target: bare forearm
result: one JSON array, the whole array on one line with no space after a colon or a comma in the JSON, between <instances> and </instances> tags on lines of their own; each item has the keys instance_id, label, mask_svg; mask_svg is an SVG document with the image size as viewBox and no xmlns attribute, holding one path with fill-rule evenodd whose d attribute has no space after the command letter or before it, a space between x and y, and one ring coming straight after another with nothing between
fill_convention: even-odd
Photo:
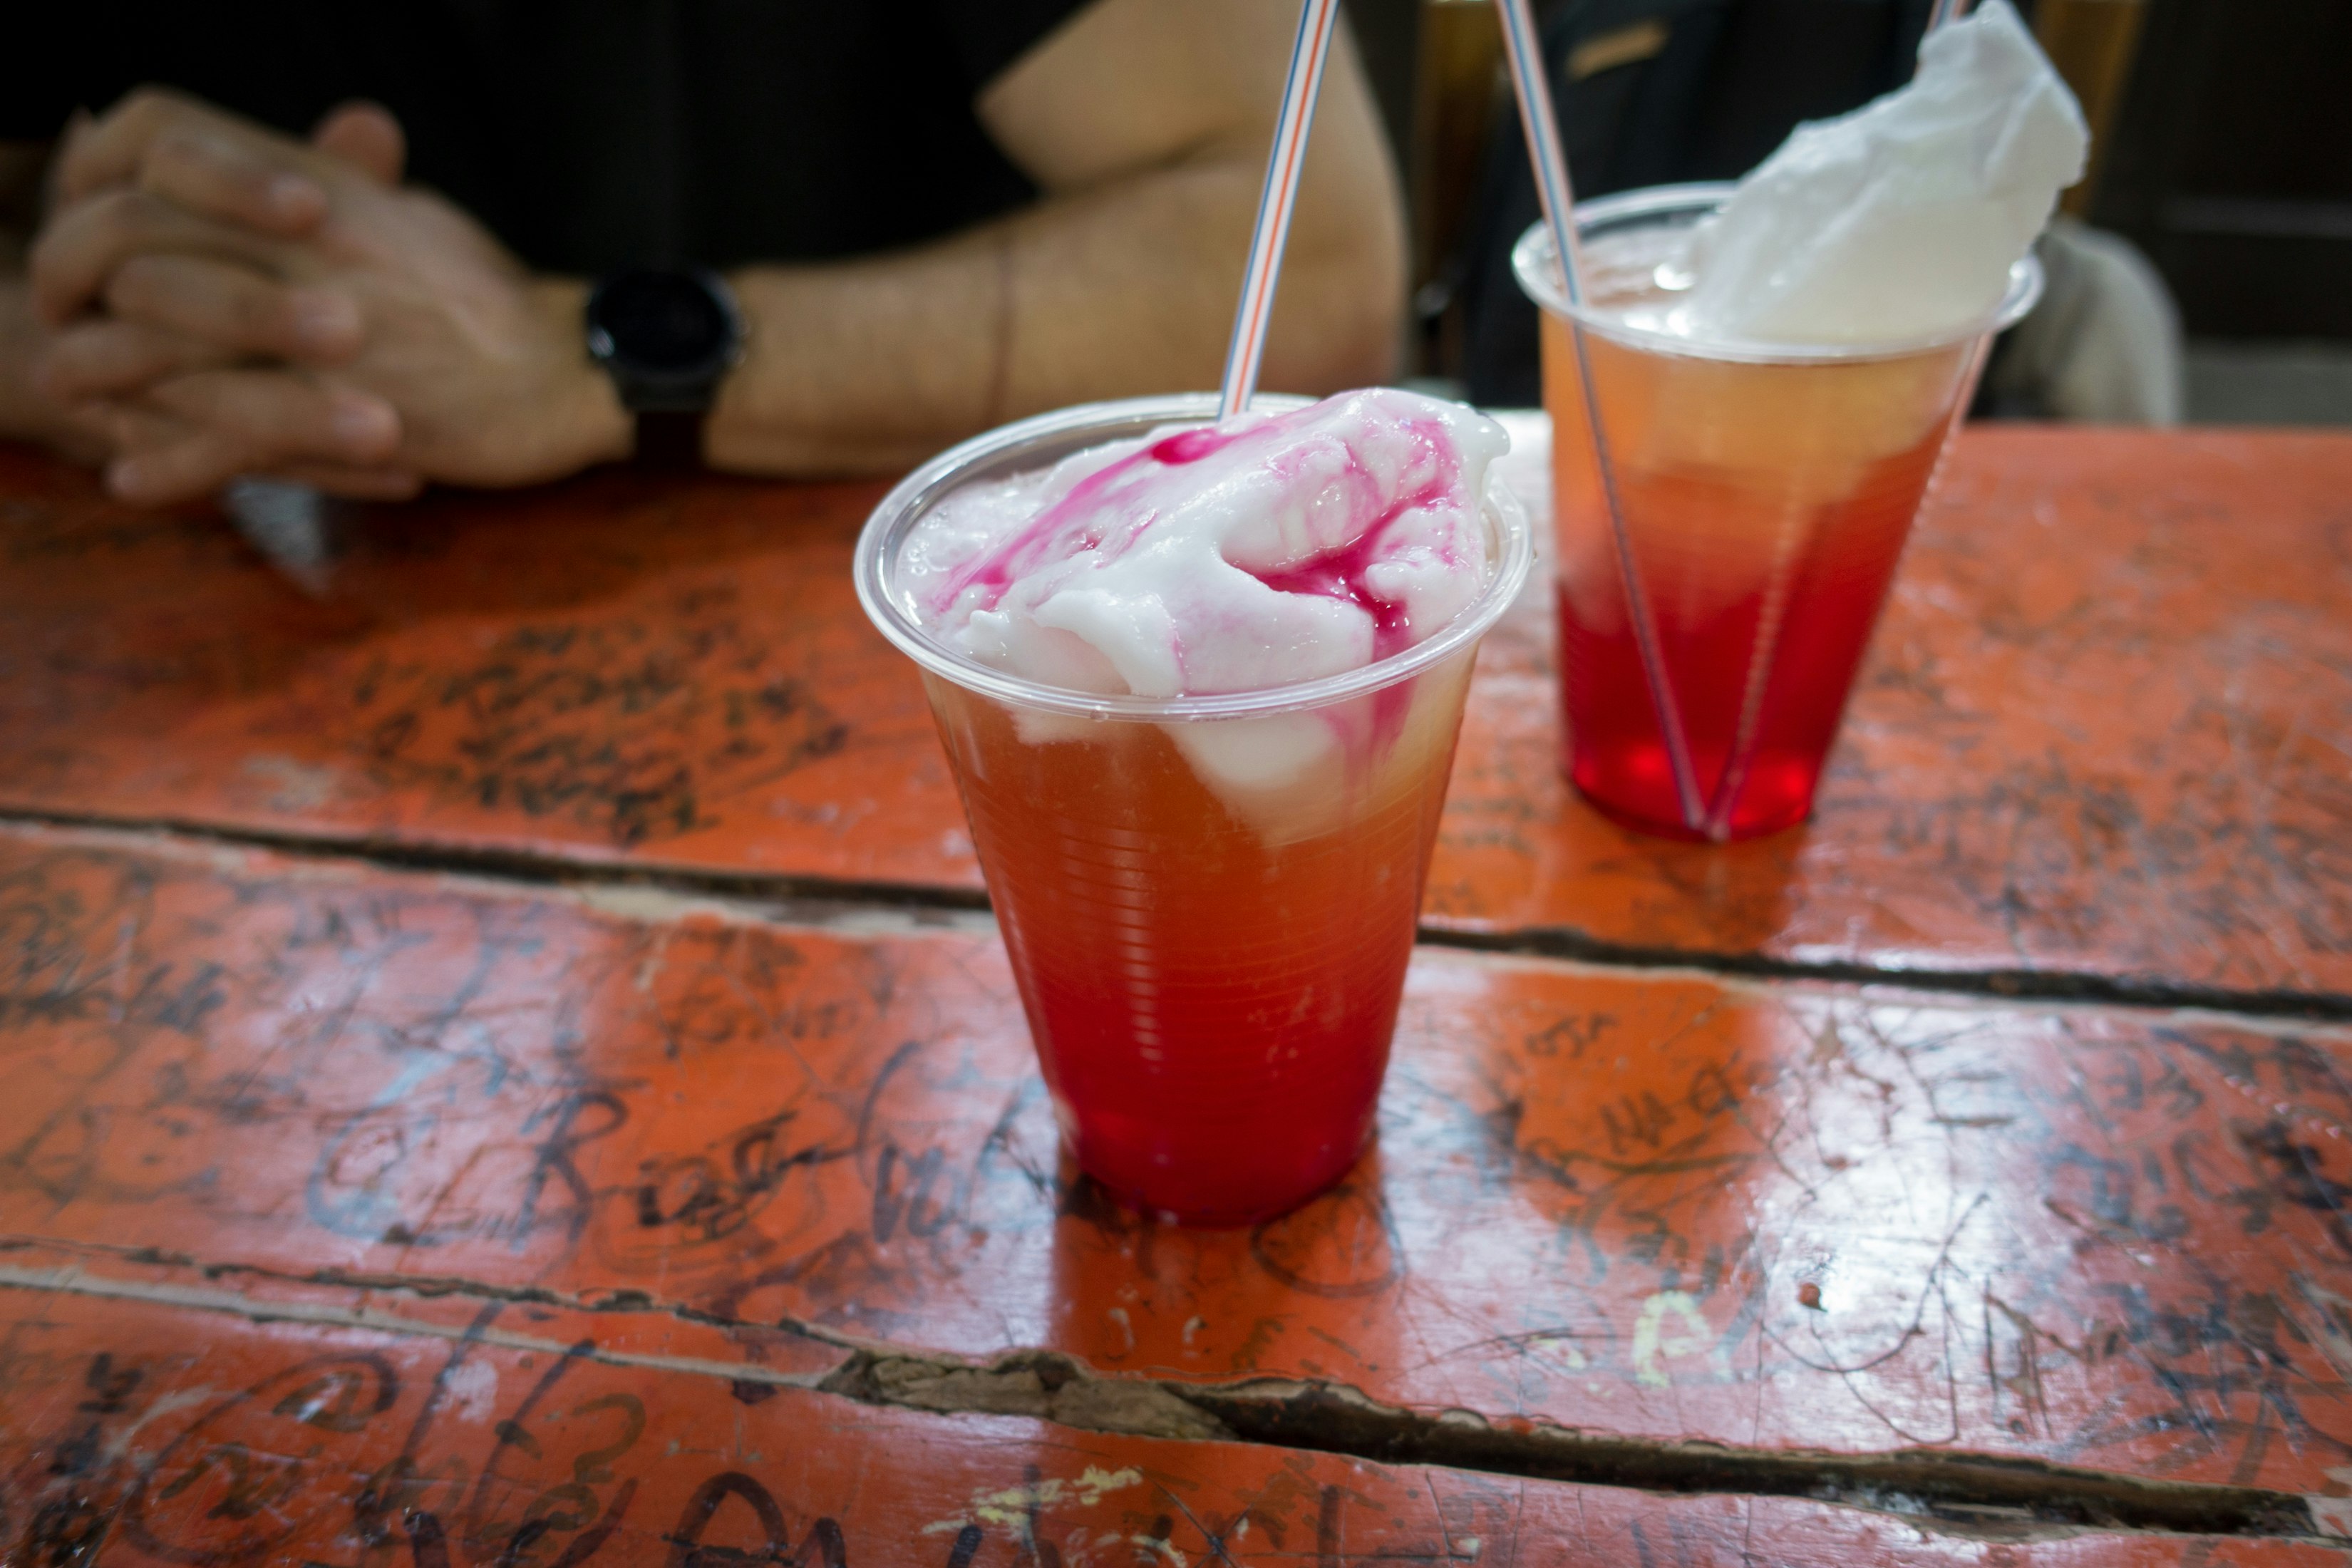
<instances>
[{"instance_id":1,"label":"bare forearm","mask_svg":"<svg viewBox=\"0 0 2352 1568\"><path fill-rule=\"evenodd\" d=\"M1263 165L1239 155L1204 158L1055 199L920 250L828 267L748 268L733 280L752 327L749 355L723 389L705 445L713 466L744 471L786 473L885 471L904 467L962 436L1030 412L1090 399L1214 386L1227 338ZM1299 216L1264 368L1268 389L1322 392L1379 380L1389 372L1398 279L1392 204L1384 186L1354 209L1333 200Z\"/></svg>"}]
</instances>

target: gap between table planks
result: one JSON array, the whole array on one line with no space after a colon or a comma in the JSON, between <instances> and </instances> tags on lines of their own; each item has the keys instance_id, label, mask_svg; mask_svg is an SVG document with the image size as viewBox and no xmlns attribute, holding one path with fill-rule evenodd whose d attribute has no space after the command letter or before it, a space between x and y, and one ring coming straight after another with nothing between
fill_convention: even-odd
<instances>
[{"instance_id":1,"label":"gap between table planks","mask_svg":"<svg viewBox=\"0 0 2352 1568\"><path fill-rule=\"evenodd\" d=\"M1973 426L1962 435L1914 539L1811 826L1729 850L1675 846L1622 833L1577 802L1559 777L1545 574L1486 646L1429 896L1432 936L1562 954L1854 978L1883 972L1966 990L2224 1004L2291 1014L2352 1017L2352 436ZM305 838L414 856L499 856L543 874L684 872L755 891L791 888L953 904L975 900L980 879L912 668L866 627L848 592L848 544L881 487L780 485L610 471L520 496L441 496L404 509L326 509L260 553L209 510L139 514L104 501L89 478L18 448L0 450L0 811ZM1542 515L1547 426L1518 415L1513 482Z\"/></svg>"},{"instance_id":2,"label":"gap between table planks","mask_svg":"<svg viewBox=\"0 0 2352 1568\"><path fill-rule=\"evenodd\" d=\"M614 1341L822 1382L862 1352L888 1352L938 1380L1026 1349L1061 1352L1094 1375L1219 1398L1284 1398L1268 1376L1408 1411L1461 1407L1518 1431L1563 1426L1650 1444L1710 1443L1752 1456L1925 1454L1990 1467L2033 1459L2116 1476L2330 1497L2352 1492L2352 1300L2347 1298L2351 1031L2209 1015L2008 1005L1875 988L1738 982L1423 949L1415 960L1375 1149L1335 1194L1255 1231L1189 1232L1139 1224L1066 1170L998 944L984 918L865 915L825 928L774 925L756 908L637 890L573 893L112 833L0 833L1 1261L21 1287L96 1279L122 1292L187 1282L268 1307L320 1300L422 1315L499 1303L609 1311Z\"/></svg>"}]
</instances>

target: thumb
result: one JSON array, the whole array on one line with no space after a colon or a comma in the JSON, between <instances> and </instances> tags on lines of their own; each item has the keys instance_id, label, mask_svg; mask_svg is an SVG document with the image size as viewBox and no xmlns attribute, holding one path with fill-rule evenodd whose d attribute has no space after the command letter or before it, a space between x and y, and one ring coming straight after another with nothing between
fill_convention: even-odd
<instances>
[{"instance_id":1,"label":"thumb","mask_svg":"<svg viewBox=\"0 0 2352 1568\"><path fill-rule=\"evenodd\" d=\"M81 184L70 181L67 172L73 162L75 153L91 133L95 121L87 109L77 105L68 117L58 142L56 154L50 160L45 177L43 209L45 213L89 194Z\"/></svg>"},{"instance_id":2,"label":"thumb","mask_svg":"<svg viewBox=\"0 0 2352 1568\"><path fill-rule=\"evenodd\" d=\"M398 184L403 175L406 152L404 132L393 114L379 103L354 100L330 110L314 129L311 139L315 147L360 169L383 184Z\"/></svg>"}]
</instances>

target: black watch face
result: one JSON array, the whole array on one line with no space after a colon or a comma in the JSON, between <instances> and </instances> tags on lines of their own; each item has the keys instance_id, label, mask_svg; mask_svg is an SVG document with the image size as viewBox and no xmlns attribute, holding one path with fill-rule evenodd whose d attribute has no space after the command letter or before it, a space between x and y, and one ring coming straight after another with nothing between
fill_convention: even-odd
<instances>
[{"instance_id":1,"label":"black watch face","mask_svg":"<svg viewBox=\"0 0 2352 1568\"><path fill-rule=\"evenodd\" d=\"M643 373L683 374L717 368L729 350L734 325L728 311L709 288L691 275L639 270L613 277L599 288L590 309L592 344L598 353Z\"/></svg>"}]
</instances>

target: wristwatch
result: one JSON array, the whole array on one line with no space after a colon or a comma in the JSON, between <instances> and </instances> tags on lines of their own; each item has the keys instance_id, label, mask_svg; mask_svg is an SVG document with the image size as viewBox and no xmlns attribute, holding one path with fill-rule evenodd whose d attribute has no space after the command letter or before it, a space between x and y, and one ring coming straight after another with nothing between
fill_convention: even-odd
<instances>
[{"instance_id":1,"label":"wristwatch","mask_svg":"<svg viewBox=\"0 0 2352 1568\"><path fill-rule=\"evenodd\" d=\"M633 269L610 275L593 286L583 313L588 353L611 376L623 405L637 416L639 457L652 461L699 461L700 425L726 373L743 356L744 327L735 300L722 279L709 270Z\"/></svg>"}]
</instances>

